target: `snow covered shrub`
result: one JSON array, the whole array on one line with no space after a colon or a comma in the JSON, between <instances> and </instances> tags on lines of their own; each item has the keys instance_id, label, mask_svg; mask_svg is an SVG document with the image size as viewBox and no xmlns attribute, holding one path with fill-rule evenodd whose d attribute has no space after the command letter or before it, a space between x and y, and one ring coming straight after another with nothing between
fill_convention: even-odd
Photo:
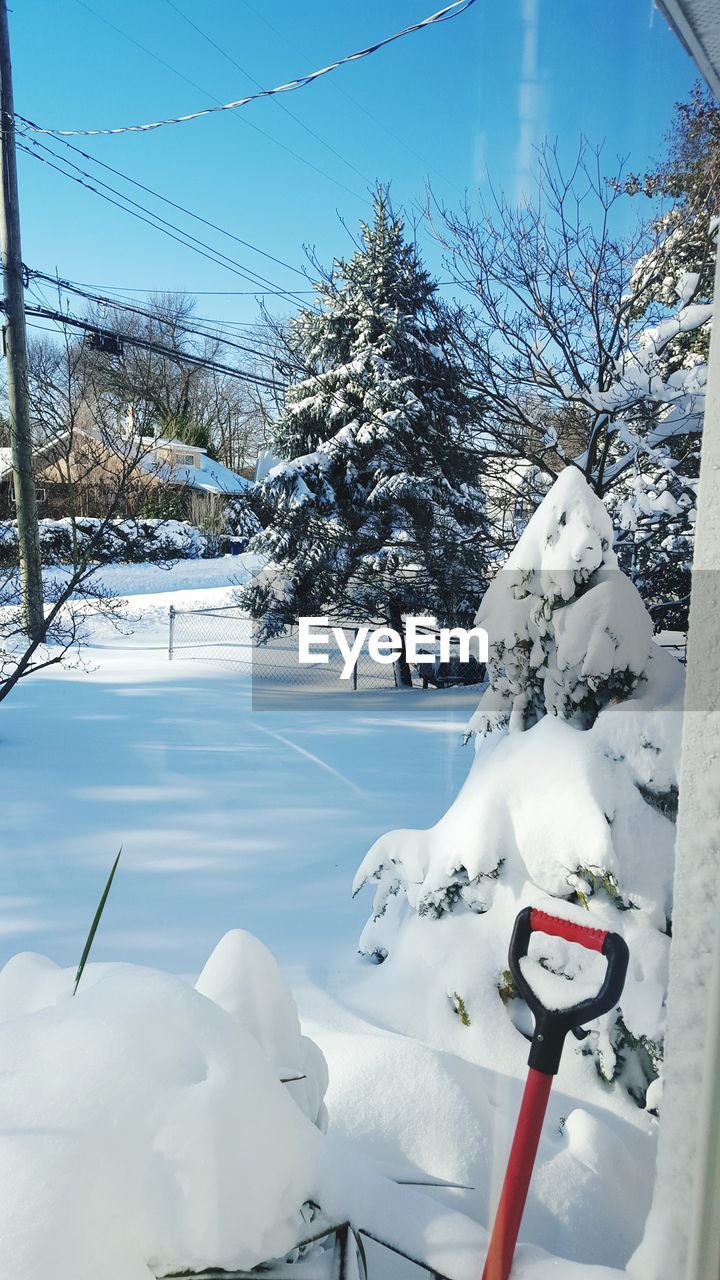
<instances>
[{"instance_id":1,"label":"snow covered shrub","mask_svg":"<svg viewBox=\"0 0 720 1280\"><path fill-rule=\"evenodd\" d=\"M253 935L241 930L232 930L224 936L213 951L196 983L196 989L238 1020L256 1039L273 1065L277 1078L285 1081L291 1095L311 1121L324 1131L327 1127L327 1113L323 1102L328 1083L327 1068L324 1057L314 1042L301 1034L296 1005L273 956Z\"/></svg>"},{"instance_id":2,"label":"snow covered shrub","mask_svg":"<svg viewBox=\"0 0 720 1280\"><path fill-rule=\"evenodd\" d=\"M89 542L98 537L98 531L102 530L98 545L93 548L93 559L102 562L141 563L200 558L207 553L207 538L189 522L167 519L121 519L106 521L93 517L83 517L74 519L40 520L39 531L43 562L47 564L68 564L83 553ZM1 522L0 527L0 565L9 567L17 563L17 522Z\"/></svg>"},{"instance_id":3,"label":"snow covered shrub","mask_svg":"<svg viewBox=\"0 0 720 1280\"><path fill-rule=\"evenodd\" d=\"M322 1133L327 1072L321 1051L300 1033L294 1002L266 948L247 934L236 930L223 937L193 988L184 978L131 964L89 964L73 999L74 969L60 969L46 957L24 953L13 957L0 972L0 1273L9 1280L149 1280L168 1274L221 1274L258 1269L272 1259L297 1258L303 1243L324 1224L353 1222L409 1251L421 1244L430 1270L464 1275L461 1259L480 1257L485 1235L465 1217L374 1172L352 1148ZM312 1274L326 1273L327 1251L316 1262ZM345 1272L349 1279L360 1275L350 1254ZM305 1078L285 1083L279 1072ZM558 1280L571 1274L561 1267ZM323 1219L309 1227L313 1214Z\"/></svg>"},{"instance_id":4,"label":"snow covered shrub","mask_svg":"<svg viewBox=\"0 0 720 1280\"><path fill-rule=\"evenodd\" d=\"M560 1073L576 1092L593 1094L599 1083L620 1080L641 1106L661 1060L674 841L673 811L676 794L682 699L681 666L652 643L652 624L635 587L616 568L609 515L575 468L563 472L529 523L509 561L489 589L476 617L490 637L489 685L471 722L477 748L468 778L448 812L431 829L395 831L381 837L367 854L354 885L377 881L373 914L362 935L360 951L384 964L374 979L373 1005L398 1029L447 1046L486 1066L515 1073L527 1057L515 1026L529 1030L507 969L507 950L515 915L528 903L624 934L632 960L620 1008L597 1021L583 1046L568 1044ZM578 977L588 968L587 954L578 968L570 946L541 937L539 959L544 968Z\"/></svg>"},{"instance_id":5,"label":"snow covered shrub","mask_svg":"<svg viewBox=\"0 0 720 1280\"><path fill-rule=\"evenodd\" d=\"M473 731L482 733L506 725L527 729L548 712L587 727L610 700L627 696L639 682L649 658L652 626L637 589L619 571L612 547L613 531L609 513L574 466L562 472L536 512L506 563L486 593L475 621L488 631L490 647L488 667L489 685L470 724Z\"/></svg>"},{"instance_id":6,"label":"snow covered shrub","mask_svg":"<svg viewBox=\"0 0 720 1280\"><path fill-rule=\"evenodd\" d=\"M252 538L261 532L262 527L258 518L250 503L249 499L245 497L235 497L226 499L225 505L226 525L228 533L236 537Z\"/></svg>"}]
</instances>

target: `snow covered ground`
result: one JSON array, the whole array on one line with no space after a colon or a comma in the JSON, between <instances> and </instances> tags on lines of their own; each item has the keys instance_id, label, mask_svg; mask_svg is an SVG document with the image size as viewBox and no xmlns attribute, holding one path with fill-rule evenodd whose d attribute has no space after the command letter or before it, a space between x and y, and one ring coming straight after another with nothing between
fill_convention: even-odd
<instances>
[{"instance_id":1,"label":"snow covered ground","mask_svg":"<svg viewBox=\"0 0 720 1280\"><path fill-rule=\"evenodd\" d=\"M120 1196L130 1230L107 1229L120 1263L106 1280L133 1280L169 1266L253 1262L288 1245L302 1199L317 1196L335 1216L348 1215L407 1249L413 1244L455 1280L478 1276L492 1200L502 1175L525 1069L526 1043L514 1033L502 1075L380 1024L371 1014L373 968L354 955L368 904L349 897L353 875L372 841L389 828L432 825L455 797L472 761L461 734L477 702L478 690L361 692L327 696L325 705L278 699L263 712L253 711L249 679L231 667L185 658L167 660L167 609L225 604L233 594L228 579L254 567L238 560L184 562L171 568L116 566L111 585L130 596L123 635L101 622L93 627L88 671L53 669L23 682L0 708L4 793L0 870L0 956L39 951L70 970L64 973L37 961L12 961L0 985L11 1085L0 1133L25 1119L30 1139L0 1135L14 1192L8 1199L12 1261L40 1211L50 1252L28 1255L27 1268L62 1254L71 1280L91 1280L103 1258L106 1236L82 1228L67 1236L68 1203L54 1193L60 1170L79 1168L85 1202L100 1224L108 1201ZM560 1083L552 1101L519 1253L518 1280L610 1280L628 1257L637 1242L649 1196L653 1146L643 1114L608 1091L608 1107L586 1106ZM220 936L239 927L257 935L277 957L297 996L304 1032L320 1044L329 1064L328 1139L311 1126L318 1096L295 1118L277 1081L278 1072L298 1067L263 1042L266 1059L244 1065L248 1091L281 1120L281 1132L252 1123L230 1084L247 1042L222 1017L248 1024L248 1005L227 999L222 969L199 988L220 1012L161 969L195 979ZM291 1132L286 1193L279 1207L266 1197L255 1223L252 1198L232 1229L195 1211L241 1181ZM122 857L79 1000L67 1003L71 980L106 873L120 844ZM50 1053L78 1083L62 1104L78 1139L72 1152L50 1133L59 1097L38 1065ZM370 1280L414 1280L419 1271L375 1256ZM415 1191L378 1178L421 1182L429 1177L466 1184L473 1190ZM90 1177L97 1142L116 1154ZM188 1125L206 1162L183 1154ZM245 1219L257 1226L252 1248L240 1252ZM136 1189L147 1184L158 1197L154 1217ZM162 1152L162 1169L142 1160L143 1145ZM152 966L154 971L102 966L105 960ZM619 1174L611 1187L600 1176L610 1164ZM118 1104L128 1091L138 1099L134 1111ZM239 1154L226 1134L245 1141ZM540 1249L575 1261L552 1261ZM219 1182L207 1182L207 1160Z\"/></svg>"},{"instance_id":2,"label":"snow covered ground","mask_svg":"<svg viewBox=\"0 0 720 1280\"><path fill-rule=\"evenodd\" d=\"M304 709L281 698L270 712L252 713L250 680L230 666L167 656L167 607L190 608L227 603L233 593L228 583L253 567L246 557L180 562L168 570L150 565L116 565L103 570L103 578L118 592L129 592L125 634L119 635L106 623L96 625L86 657L90 671L51 669L21 683L0 709L4 804L0 841L0 956L25 948L44 951L66 965L77 958L114 853L123 845L121 864L93 957L156 964L175 972L196 973L220 935L240 925L261 937L282 963L305 963L325 971L353 958L367 906L350 898L353 875L368 846L390 825L431 822L455 794L470 763L470 748L462 748L462 730L478 694L472 691L398 693L388 690L334 696L332 710Z\"/></svg>"}]
</instances>

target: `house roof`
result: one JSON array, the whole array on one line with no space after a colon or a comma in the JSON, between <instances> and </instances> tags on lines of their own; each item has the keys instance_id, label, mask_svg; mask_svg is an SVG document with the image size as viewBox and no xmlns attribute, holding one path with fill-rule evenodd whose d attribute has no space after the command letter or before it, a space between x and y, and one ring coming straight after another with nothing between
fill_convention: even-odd
<instances>
[{"instance_id":1,"label":"house roof","mask_svg":"<svg viewBox=\"0 0 720 1280\"><path fill-rule=\"evenodd\" d=\"M184 466L160 461L150 453L140 461L142 466L151 471L164 483L220 494L239 495L252 487L252 482L234 472L219 462L209 458L205 450L198 446L190 446L179 440L157 438L152 444L168 449L199 454L199 466ZM3 446L0 450L0 483L12 474L12 450ZM67 437L67 433L34 451L34 457L38 458L55 448Z\"/></svg>"},{"instance_id":2,"label":"house roof","mask_svg":"<svg viewBox=\"0 0 720 1280\"><path fill-rule=\"evenodd\" d=\"M234 472L223 464L208 457L206 448L174 438L157 437L152 442L154 449L180 453L193 453L199 456L199 466L189 466L168 462L158 462L156 457L149 456L146 465L152 468L157 476L166 483L213 493L235 495L246 492L252 486L252 482Z\"/></svg>"},{"instance_id":3,"label":"house roof","mask_svg":"<svg viewBox=\"0 0 720 1280\"><path fill-rule=\"evenodd\" d=\"M720 25L717 0L655 0L656 5L671 26L693 60L715 96L720 100Z\"/></svg>"},{"instance_id":4,"label":"house roof","mask_svg":"<svg viewBox=\"0 0 720 1280\"><path fill-rule=\"evenodd\" d=\"M12 459L12 449L8 447L2 447L0 450L0 482L7 480L12 473L13 468ZM41 458L46 454L55 449L67 439L69 433L65 432L52 440L47 442L41 446L36 446L33 450L33 458Z\"/></svg>"},{"instance_id":5,"label":"house roof","mask_svg":"<svg viewBox=\"0 0 720 1280\"><path fill-rule=\"evenodd\" d=\"M150 456L145 465L153 469L158 478L166 483L213 493L235 495L247 492L253 486L250 481L229 469L221 463L208 457L204 450L200 450L200 464L196 467L159 462ZM168 444L164 441L157 443Z\"/></svg>"}]
</instances>

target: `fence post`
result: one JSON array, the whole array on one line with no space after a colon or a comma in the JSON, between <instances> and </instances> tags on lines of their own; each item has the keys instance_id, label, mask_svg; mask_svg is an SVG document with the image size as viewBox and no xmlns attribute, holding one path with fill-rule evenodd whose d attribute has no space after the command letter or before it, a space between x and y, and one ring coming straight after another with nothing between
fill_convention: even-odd
<instances>
[{"instance_id":1,"label":"fence post","mask_svg":"<svg viewBox=\"0 0 720 1280\"><path fill-rule=\"evenodd\" d=\"M174 632L175 620L175 608L172 604L169 608L169 629L168 652L168 658L171 662L173 658Z\"/></svg>"},{"instance_id":2,"label":"fence post","mask_svg":"<svg viewBox=\"0 0 720 1280\"><path fill-rule=\"evenodd\" d=\"M357 676L359 662L356 660L352 673L352 683L353 691L357 691L358 683L358 674ZM355 628L353 642L353 648L354 648L358 635L358 630Z\"/></svg>"}]
</instances>

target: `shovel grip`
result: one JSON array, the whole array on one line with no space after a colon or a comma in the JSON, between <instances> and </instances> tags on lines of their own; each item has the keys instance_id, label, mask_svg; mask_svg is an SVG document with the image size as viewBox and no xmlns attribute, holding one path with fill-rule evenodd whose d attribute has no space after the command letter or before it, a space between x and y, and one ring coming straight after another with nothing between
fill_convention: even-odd
<instances>
[{"instance_id":1,"label":"shovel grip","mask_svg":"<svg viewBox=\"0 0 720 1280\"><path fill-rule=\"evenodd\" d=\"M627 946L619 934L588 927L528 906L517 915L509 950L509 966L518 991L534 1015L535 1027L529 1059L530 1067L545 1074L553 1075L557 1073L566 1035L607 1012L617 1004L623 989L629 958ZM560 1010L548 1009L534 991L522 972L520 960L527 955L530 938L534 931L556 936L601 953L607 961L607 968L601 988L596 995L580 1001L572 1007Z\"/></svg>"},{"instance_id":2,"label":"shovel grip","mask_svg":"<svg viewBox=\"0 0 720 1280\"><path fill-rule=\"evenodd\" d=\"M542 910L533 907L530 912L530 932L541 932L547 935L559 937L583 946L588 949L602 952L605 940L609 932L581 925L561 917L553 916Z\"/></svg>"}]
</instances>

